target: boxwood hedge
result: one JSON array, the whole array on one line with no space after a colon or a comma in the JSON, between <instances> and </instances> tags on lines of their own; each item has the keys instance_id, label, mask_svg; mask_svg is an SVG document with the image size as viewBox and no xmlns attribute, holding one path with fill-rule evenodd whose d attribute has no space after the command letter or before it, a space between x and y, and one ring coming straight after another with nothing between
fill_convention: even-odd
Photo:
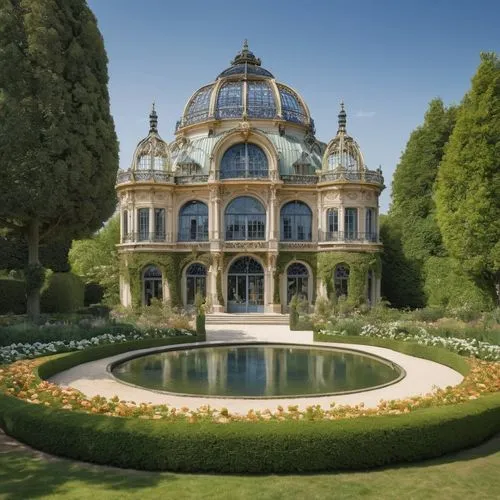
<instances>
[{"instance_id":1,"label":"boxwood hedge","mask_svg":"<svg viewBox=\"0 0 500 500\"><path fill-rule=\"evenodd\" d=\"M63 456L96 463L136 469L193 472L242 473L269 473L314 472L339 469L363 469L395 463L415 461L438 456L480 443L500 431L500 393L494 393L466 403L419 410L405 415L369 417L332 421L293 421L219 424L155 421L142 419L111 417L59 410L31 404L0 394L0 424L8 434L41 450ZM39 373L44 377L78 363L118 353L126 344L119 344L59 357L40 366Z\"/></svg>"}]
</instances>

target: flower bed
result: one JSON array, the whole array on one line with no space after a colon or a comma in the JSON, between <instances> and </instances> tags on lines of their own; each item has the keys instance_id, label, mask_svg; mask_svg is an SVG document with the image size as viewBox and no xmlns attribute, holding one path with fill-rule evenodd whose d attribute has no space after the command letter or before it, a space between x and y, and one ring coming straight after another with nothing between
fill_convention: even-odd
<instances>
[{"instance_id":1,"label":"flower bed","mask_svg":"<svg viewBox=\"0 0 500 500\"><path fill-rule=\"evenodd\" d=\"M404 325L399 322L393 322L385 324L379 325L368 324L361 327L359 334L360 337L370 337L384 339L389 339L407 342L414 342L421 345L436 347L441 347L464 356L473 356L482 359L492 361L500 361L500 346L480 341L476 339L468 339L452 337L445 337L435 336L430 333L423 327L418 327L418 333L412 333L407 330ZM318 334L324 336L342 336L347 334L344 330L332 328L319 330Z\"/></svg>"},{"instance_id":2,"label":"flower bed","mask_svg":"<svg viewBox=\"0 0 500 500\"><path fill-rule=\"evenodd\" d=\"M17 360L64 352L79 350L84 350L95 346L150 339L162 339L183 336L191 336L194 334L189 330L169 328L165 329L133 330L124 334L101 334L88 339L26 343L14 343L7 346L0 347L0 364L6 363L10 363Z\"/></svg>"},{"instance_id":3,"label":"flower bed","mask_svg":"<svg viewBox=\"0 0 500 500\"><path fill-rule=\"evenodd\" d=\"M298 472L366 468L404 461L413 461L436 456L480 443L500 430L500 363L463 358L443 349L386 339L356 337L356 341L382 345L447 364L462 372L466 377L459 386L446 388L420 398L383 402L374 410L361 406L340 406L325 410L313 405L302 411L292 407L235 415L222 408L177 409L164 405L139 404L100 397L87 398L78 391L57 386L41 379L80 363L161 343L182 343L188 338L158 339L100 346L73 353L58 355L47 361L42 359L20 361L2 369L0 376L0 424L8 434L44 451L97 463L152 470L223 472ZM338 337L324 335L321 339L337 341Z\"/></svg>"}]
</instances>

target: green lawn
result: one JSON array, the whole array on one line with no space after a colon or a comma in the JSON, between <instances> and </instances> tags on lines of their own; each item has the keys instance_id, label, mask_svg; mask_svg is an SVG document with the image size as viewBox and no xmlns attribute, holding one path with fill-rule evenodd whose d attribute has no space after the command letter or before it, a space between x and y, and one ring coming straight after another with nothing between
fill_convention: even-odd
<instances>
[{"instance_id":1,"label":"green lawn","mask_svg":"<svg viewBox=\"0 0 500 500\"><path fill-rule=\"evenodd\" d=\"M320 474L300 476L296 475L268 476L228 476L135 472L89 465L55 458L48 458L40 454L25 450L9 438L0 434L0 499L27 499L50 498L85 499L174 498L178 499L203 498L232 499L254 498L263 499L302 498L307 499L350 498L405 499L487 499L500 498L500 435L480 447L449 456L442 459L423 462L417 465L394 467L368 472Z\"/></svg>"}]
</instances>

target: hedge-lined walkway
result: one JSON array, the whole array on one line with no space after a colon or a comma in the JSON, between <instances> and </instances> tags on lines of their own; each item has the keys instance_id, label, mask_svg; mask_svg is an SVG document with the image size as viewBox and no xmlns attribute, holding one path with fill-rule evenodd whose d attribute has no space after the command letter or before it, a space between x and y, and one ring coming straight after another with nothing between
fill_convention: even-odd
<instances>
[{"instance_id":1,"label":"hedge-lined walkway","mask_svg":"<svg viewBox=\"0 0 500 500\"><path fill-rule=\"evenodd\" d=\"M244 342L259 341L322 345L329 347L336 346L371 353L390 360L404 368L407 376L398 383L378 389L359 393L334 396L302 398L256 399L231 399L173 396L126 385L115 380L106 370L107 364L128 357L130 353L122 354L80 365L54 376L51 381L64 386L70 386L77 389L89 397L98 395L110 398L116 395L122 400L160 404L166 403L178 408L185 407L195 409L203 405L209 405L216 408L225 407L232 413L246 413L251 409L257 410L274 409L279 405L283 406L296 405L303 409L311 404L319 404L327 410L333 401L338 405L354 405L362 403L368 408L375 408L381 400L400 399L416 395L423 395L432 391L436 387L454 386L462 382L463 376L450 368L428 360L415 357L381 347L323 342L314 342L312 332L302 331L292 331L284 325L210 325L207 328L207 342L213 345L222 342ZM146 353L165 348L143 350Z\"/></svg>"}]
</instances>

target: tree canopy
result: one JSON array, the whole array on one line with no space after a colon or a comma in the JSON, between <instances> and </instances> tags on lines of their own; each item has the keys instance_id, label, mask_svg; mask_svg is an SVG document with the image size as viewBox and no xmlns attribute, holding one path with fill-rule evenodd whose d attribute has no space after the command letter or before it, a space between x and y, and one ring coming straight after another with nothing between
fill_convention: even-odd
<instances>
[{"instance_id":1,"label":"tree canopy","mask_svg":"<svg viewBox=\"0 0 500 500\"><path fill-rule=\"evenodd\" d=\"M65 239L92 234L113 212L116 201L114 187L118 163L118 145L109 105L107 59L102 38L95 18L84 0L0 0L0 165L0 226L24 235L28 239L29 263L32 268L38 266L38 242L64 235ZM40 282L29 290L28 307L35 316L38 312Z\"/></svg>"},{"instance_id":2,"label":"tree canopy","mask_svg":"<svg viewBox=\"0 0 500 500\"><path fill-rule=\"evenodd\" d=\"M444 149L452 131L455 122L456 108L453 107L446 109L441 99L434 99L430 103L424 118L424 123L412 132L400 161L395 171L392 186L392 196L391 215L397 219L400 225L403 250L407 259L414 259L421 263L430 256L443 255L445 251L442 245L441 236L435 217L435 204L433 198L433 189L439 166L444 154Z\"/></svg>"},{"instance_id":3,"label":"tree canopy","mask_svg":"<svg viewBox=\"0 0 500 500\"><path fill-rule=\"evenodd\" d=\"M464 268L479 281L485 283L493 296L500 294L500 62L497 55L491 53L481 54L481 61L477 71L472 80L471 89L465 96L458 112L456 124L447 146L444 158L438 176L436 190L437 218L445 246L452 257L456 258Z\"/></svg>"},{"instance_id":4,"label":"tree canopy","mask_svg":"<svg viewBox=\"0 0 500 500\"><path fill-rule=\"evenodd\" d=\"M115 215L96 235L89 239L80 240L74 241L69 254L69 258L73 272L82 277L85 283L96 283L102 286L105 291L105 298L107 302L113 305L119 303L119 261L116 246L119 242L120 238L120 224L119 215Z\"/></svg>"}]
</instances>

